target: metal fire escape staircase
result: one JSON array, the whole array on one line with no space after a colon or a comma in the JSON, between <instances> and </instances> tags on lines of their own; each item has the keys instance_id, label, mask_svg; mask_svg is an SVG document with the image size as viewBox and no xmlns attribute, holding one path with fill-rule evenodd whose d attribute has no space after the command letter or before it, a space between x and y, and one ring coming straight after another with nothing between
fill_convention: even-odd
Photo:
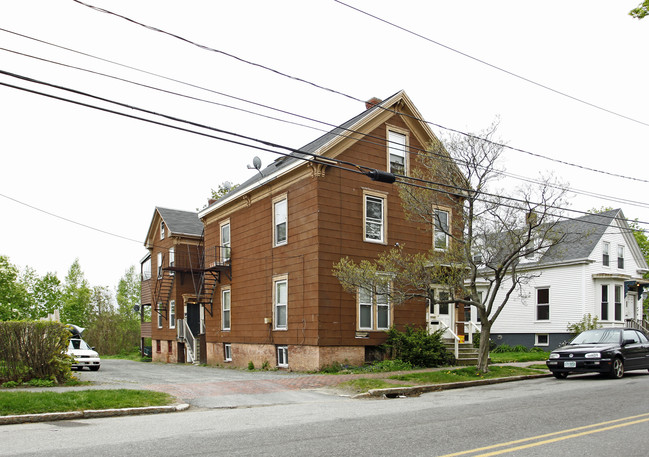
<instances>
[{"instance_id":1,"label":"metal fire escape staircase","mask_svg":"<svg viewBox=\"0 0 649 457\"><path fill-rule=\"evenodd\" d=\"M163 254L161 265L158 266L158 274L153 295L153 310L164 317L167 321L169 317L168 313L169 305L168 307L175 281L175 274L171 271L166 270L163 266L165 262L165 257Z\"/></svg>"}]
</instances>

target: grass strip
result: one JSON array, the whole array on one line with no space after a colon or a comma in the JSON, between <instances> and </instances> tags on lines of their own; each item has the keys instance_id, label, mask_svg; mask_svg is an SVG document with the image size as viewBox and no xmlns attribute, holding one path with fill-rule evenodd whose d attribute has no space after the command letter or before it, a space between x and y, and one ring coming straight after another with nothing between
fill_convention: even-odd
<instances>
[{"instance_id":1,"label":"grass strip","mask_svg":"<svg viewBox=\"0 0 649 457\"><path fill-rule=\"evenodd\" d=\"M419 384L435 384L456 382L517 376L534 374L538 374L542 371L527 368L508 366L490 366L488 373L479 373L476 367L468 367L452 370L445 370L429 372L417 372L399 375L390 376L389 379L413 382Z\"/></svg>"},{"instance_id":2,"label":"grass strip","mask_svg":"<svg viewBox=\"0 0 649 457\"><path fill-rule=\"evenodd\" d=\"M496 353L492 351L489 355L492 364L493 363L526 362L533 361L546 361L549 356L549 352L510 352Z\"/></svg>"},{"instance_id":3,"label":"grass strip","mask_svg":"<svg viewBox=\"0 0 649 457\"><path fill-rule=\"evenodd\" d=\"M354 393L359 393L366 392L372 389L378 389L396 387L411 387L413 384L408 384L388 382L382 379L359 378L338 384L337 387L346 391Z\"/></svg>"},{"instance_id":4,"label":"grass strip","mask_svg":"<svg viewBox=\"0 0 649 457\"><path fill-rule=\"evenodd\" d=\"M116 389L118 390L88 390L57 393L58 392L36 392L0 391L0 416L9 415L17 415L102 409L125 408L168 405L175 402L175 398L169 394L146 390Z\"/></svg>"}]
</instances>

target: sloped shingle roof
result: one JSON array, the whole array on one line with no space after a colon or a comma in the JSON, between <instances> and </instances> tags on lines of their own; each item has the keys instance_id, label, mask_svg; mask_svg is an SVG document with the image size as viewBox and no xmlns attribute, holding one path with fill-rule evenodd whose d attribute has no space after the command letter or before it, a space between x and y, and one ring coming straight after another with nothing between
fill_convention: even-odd
<instances>
[{"instance_id":1,"label":"sloped shingle roof","mask_svg":"<svg viewBox=\"0 0 649 457\"><path fill-rule=\"evenodd\" d=\"M156 208L170 232L176 235L180 235L201 236L203 231L203 223L198 217L198 213L196 212L178 210L156 207Z\"/></svg>"}]
</instances>

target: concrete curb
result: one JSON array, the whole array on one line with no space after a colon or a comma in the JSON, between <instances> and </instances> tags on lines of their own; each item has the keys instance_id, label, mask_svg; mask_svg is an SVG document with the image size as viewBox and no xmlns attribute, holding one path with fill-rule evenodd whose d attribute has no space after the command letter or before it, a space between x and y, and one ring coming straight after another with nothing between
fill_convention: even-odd
<instances>
[{"instance_id":1,"label":"concrete curb","mask_svg":"<svg viewBox=\"0 0 649 457\"><path fill-rule=\"evenodd\" d=\"M189 408L189 404L175 404L177 405L130 408L113 409L99 410L90 410L36 414L22 415L0 416L0 425L18 424L27 423L46 422L62 420L84 419L133 415L169 413L173 412L184 411Z\"/></svg>"},{"instance_id":2,"label":"concrete curb","mask_svg":"<svg viewBox=\"0 0 649 457\"><path fill-rule=\"evenodd\" d=\"M531 379L550 377L551 373L544 374L525 375L510 377L468 381L440 384L424 385L408 387L400 387L377 389L373 389L365 393L356 395L350 398L371 398L375 397L388 398L415 396L421 395L423 393L446 390L502 383Z\"/></svg>"}]
</instances>

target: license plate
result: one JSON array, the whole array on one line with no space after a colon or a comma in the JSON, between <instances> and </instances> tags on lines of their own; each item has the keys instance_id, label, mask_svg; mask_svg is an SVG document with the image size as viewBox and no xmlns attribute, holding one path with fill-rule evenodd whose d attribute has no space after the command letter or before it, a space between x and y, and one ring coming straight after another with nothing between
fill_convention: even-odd
<instances>
[{"instance_id":1,"label":"license plate","mask_svg":"<svg viewBox=\"0 0 649 457\"><path fill-rule=\"evenodd\" d=\"M564 364L564 368L576 368L576 362L574 361L565 361Z\"/></svg>"}]
</instances>

